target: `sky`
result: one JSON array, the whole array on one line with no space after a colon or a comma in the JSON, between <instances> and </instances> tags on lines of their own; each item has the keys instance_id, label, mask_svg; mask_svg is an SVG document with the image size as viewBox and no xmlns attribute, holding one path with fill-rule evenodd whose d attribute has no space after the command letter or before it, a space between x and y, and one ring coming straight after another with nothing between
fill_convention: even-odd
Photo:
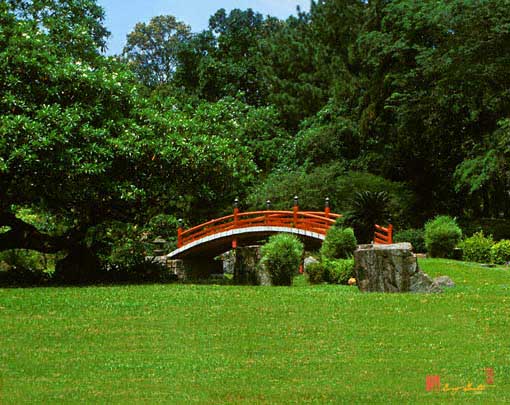
<instances>
[{"instance_id":1,"label":"sky","mask_svg":"<svg viewBox=\"0 0 510 405\"><path fill-rule=\"evenodd\" d=\"M229 11L234 8L245 9L250 8L265 15L271 15L283 19L292 14L296 14L296 6L300 6L302 10L309 11L310 0L98 0L97 2L105 9L106 17L105 25L111 33L108 44L108 54L120 54L124 46L127 34L131 32L137 22L148 22L152 17L160 15L173 15L179 20L191 26L193 32L198 32L208 27L209 17L215 13L218 9L223 8Z\"/></svg>"}]
</instances>

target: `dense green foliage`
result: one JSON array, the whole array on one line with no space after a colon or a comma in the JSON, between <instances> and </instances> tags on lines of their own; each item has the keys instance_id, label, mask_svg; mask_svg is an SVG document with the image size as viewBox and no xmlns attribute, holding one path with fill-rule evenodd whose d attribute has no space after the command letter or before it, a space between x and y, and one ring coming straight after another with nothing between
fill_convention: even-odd
<instances>
[{"instance_id":1,"label":"dense green foliage","mask_svg":"<svg viewBox=\"0 0 510 405\"><path fill-rule=\"evenodd\" d=\"M469 236L473 235L474 233L482 231L486 234L491 234L496 241L503 239L510 239L510 220L503 218L477 218L469 219L465 218L458 221L458 222L462 229L464 235Z\"/></svg>"},{"instance_id":2,"label":"dense green foliage","mask_svg":"<svg viewBox=\"0 0 510 405\"><path fill-rule=\"evenodd\" d=\"M506 264L510 263L510 240L501 240L493 245L491 248L491 258L493 263L500 264Z\"/></svg>"},{"instance_id":3,"label":"dense green foliage","mask_svg":"<svg viewBox=\"0 0 510 405\"><path fill-rule=\"evenodd\" d=\"M491 235L487 236L484 235L483 232L478 232L470 237L463 240L459 245L463 252L463 260L472 262L485 263L491 263L491 249L494 244L494 242Z\"/></svg>"},{"instance_id":4,"label":"dense green foliage","mask_svg":"<svg viewBox=\"0 0 510 405\"><path fill-rule=\"evenodd\" d=\"M345 259L341 258L340 259L328 258L324 256L321 256L320 261L309 264L306 268L306 273L308 280L311 284L327 283L334 284L346 284L351 277L354 277L354 259L352 258Z\"/></svg>"},{"instance_id":5,"label":"dense green foliage","mask_svg":"<svg viewBox=\"0 0 510 405\"><path fill-rule=\"evenodd\" d=\"M341 217L335 225L330 228L320 250L320 261L307 266L306 271L308 278L311 283L320 283L325 282L335 284L346 284L349 278L353 277L354 265L353 254L357 246L357 241L352 228L343 227L343 220Z\"/></svg>"},{"instance_id":6,"label":"dense green foliage","mask_svg":"<svg viewBox=\"0 0 510 405\"><path fill-rule=\"evenodd\" d=\"M300 12L284 21L250 10L218 10L210 19L208 29L195 33L173 16L156 16L149 22L137 24L128 36L123 55L115 58L102 55L108 37L104 13L95 0L19 0L0 3L0 250L27 249L71 258L86 250L92 265L131 268L151 249L144 238L155 217L185 218L187 226L229 212L233 198L240 197L243 208L262 208L269 198L275 208L291 208L293 195L299 195L302 209L320 210L329 196L332 210L343 214L361 243L372 240L374 223L393 223L397 229L416 228L441 212L458 218L470 225L468 235L481 229L498 239L510 237L505 218L510 217L510 143L510 72L510 0L394 1L332 0L313 1L309 12ZM24 219L23 210L29 209L45 221ZM120 258L133 250L133 258Z\"/></svg>"},{"instance_id":7,"label":"dense green foliage","mask_svg":"<svg viewBox=\"0 0 510 405\"><path fill-rule=\"evenodd\" d=\"M306 273L308 280L311 284L318 284L324 282L326 279L326 271L324 263L322 261L318 261L308 264L306 267Z\"/></svg>"},{"instance_id":8,"label":"dense green foliage","mask_svg":"<svg viewBox=\"0 0 510 405\"><path fill-rule=\"evenodd\" d=\"M270 237L268 242L261 247L261 263L269 273L273 285L287 286L291 285L293 276L298 272L304 251L304 247L301 241L293 235L287 234L278 234Z\"/></svg>"},{"instance_id":9,"label":"dense green foliage","mask_svg":"<svg viewBox=\"0 0 510 405\"><path fill-rule=\"evenodd\" d=\"M300 208L307 210L316 210L322 208L326 197L330 198L330 206L333 211L344 214L353 210L356 194L368 191L372 193L387 193L388 199L386 209L397 222L406 221L412 204L412 196L405 184L393 182L369 173L348 171L342 163L337 162L313 168L308 172L302 168L290 171L282 169L276 169L267 177L266 181L255 186L248 197L249 208L262 208L268 197L276 209L290 209L292 202L292 196L298 195ZM373 230L373 223L370 228Z\"/></svg>"},{"instance_id":10,"label":"dense green foliage","mask_svg":"<svg viewBox=\"0 0 510 405\"><path fill-rule=\"evenodd\" d=\"M344 259L351 258L357 246L357 241L352 228L344 228L340 226L332 226L328 231L320 251L321 257L328 259Z\"/></svg>"},{"instance_id":11,"label":"dense green foliage","mask_svg":"<svg viewBox=\"0 0 510 405\"><path fill-rule=\"evenodd\" d=\"M354 259L350 258L348 259L323 259L322 263L325 269L325 281L326 281L332 284L346 284L350 278L354 276Z\"/></svg>"},{"instance_id":12,"label":"dense green foliage","mask_svg":"<svg viewBox=\"0 0 510 405\"><path fill-rule=\"evenodd\" d=\"M403 242L409 242L413 247L413 251L417 253L426 253L425 236L423 229L406 229L404 230L400 230L396 232L393 238L394 242L398 243Z\"/></svg>"},{"instance_id":13,"label":"dense green foliage","mask_svg":"<svg viewBox=\"0 0 510 405\"><path fill-rule=\"evenodd\" d=\"M229 203L252 177L256 169L247 147L236 140L250 124L239 124L235 119L249 116L227 103L210 105L202 103L195 107L178 105L173 99L141 98L132 74L122 64L100 55L94 36L103 19L100 13L93 19L86 16L97 12L93 2L82 1L77 9L71 11L79 21L58 20L61 25L55 32L52 9L56 15L67 7L51 1L47 6L50 17L42 17L42 29L29 11L40 2L23 2L1 3L0 78L4 92L0 102L0 224L7 230L0 234L0 250L23 248L50 253L68 251L70 257L79 258L78 252L89 251L87 255L97 256L105 245L95 245L88 236L92 229L107 227L114 223L145 224L158 214L187 214L189 221L203 214L204 201L210 206L222 206ZM27 207L55 223L52 228L24 219L20 212ZM77 38L64 46L60 43L63 30ZM223 114L230 116L228 121L216 121ZM89 265L101 262L91 258Z\"/></svg>"},{"instance_id":14,"label":"dense green foliage","mask_svg":"<svg viewBox=\"0 0 510 405\"><path fill-rule=\"evenodd\" d=\"M438 257L443 258L451 256L453 250L460 241L462 234L461 228L457 225L456 220L448 216L442 215L428 221L425 225L425 242L428 254L432 257Z\"/></svg>"}]
</instances>

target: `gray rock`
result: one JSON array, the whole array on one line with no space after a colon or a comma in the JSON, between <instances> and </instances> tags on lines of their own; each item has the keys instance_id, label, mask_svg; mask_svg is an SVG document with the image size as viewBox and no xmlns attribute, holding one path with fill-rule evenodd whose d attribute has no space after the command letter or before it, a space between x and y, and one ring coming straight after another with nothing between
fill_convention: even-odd
<instances>
[{"instance_id":1,"label":"gray rock","mask_svg":"<svg viewBox=\"0 0 510 405\"><path fill-rule=\"evenodd\" d=\"M413 254L411 243L399 243L388 245L360 245L354 253L355 263L355 276L359 289L363 292L422 292L426 293L437 292L442 292L441 288L433 283L433 280L419 269L416 258Z\"/></svg>"},{"instance_id":2,"label":"gray rock","mask_svg":"<svg viewBox=\"0 0 510 405\"><path fill-rule=\"evenodd\" d=\"M175 259L177 260L167 260L167 261L166 265L170 272L172 274L176 275L179 280L182 280L186 278L186 273L183 260Z\"/></svg>"},{"instance_id":3,"label":"gray rock","mask_svg":"<svg viewBox=\"0 0 510 405\"><path fill-rule=\"evenodd\" d=\"M455 287L455 284L451 278L447 276L440 276L435 278L434 277L433 284L441 288L445 287L448 288Z\"/></svg>"},{"instance_id":4,"label":"gray rock","mask_svg":"<svg viewBox=\"0 0 510 405\"><path fill-rule=\"evenodd\" d=\"M221 255L220 257L223 262L223 270L224 274L234 274L234 269L236 256L235 255L235 250L231 250Z\"/></svg>"},{"instance_id":5,"label":"gray rock","mask_svg":"<svg viewBox=\"0 0 510 405\"><path fill-rule=\"evenodd\" d=\"M303 263L304 265L304 271L307 272L308 266L311 264L320 262L317 259L312 256L309 256L305 258Z\"/></svg>"},{"instance_id":6,"label":"gray rock","mask_svg":"<svg viewBox=\"0 0 510 405\"><path fill-rule=\"evenodd\" d=\"M259 285L268 286L272 285L269 274L261 262L261 251L260 253L261 246L256 245L252 246L240 247L235 250L234 275L234 283L239 284Z\"/></svg>"},{"instance_id":7,"label":"gray rock","mask_svg":"<svg viewBox=\"0 0 510 405\"><path fill-rule=\"evenodd\" d=\"M155 263L162 266L167 266L167 257L163 255L164 256L148 256L144 259L149 262Z\"/></svg>"}]
</instances>

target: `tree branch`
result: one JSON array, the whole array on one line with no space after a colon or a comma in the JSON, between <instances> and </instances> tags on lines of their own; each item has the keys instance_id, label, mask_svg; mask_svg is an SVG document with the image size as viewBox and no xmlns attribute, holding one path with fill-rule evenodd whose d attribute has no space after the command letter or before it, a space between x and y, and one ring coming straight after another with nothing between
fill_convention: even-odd
<instances>
[{"instance_id":1,"label":"tree branch","mask_svg":"<svg viewBox=\"0 0 510 405\"><path fill-rule=\"evenodd\" d=\"M62 236L56 237L40 232L36 227L21 220L11 213L5 212L0 213L0 226L7 226L11 228L7 233L0 234L0 251L15 249L26 249L38 251L42 253L56 253L60 251L72 249L78 245L82 232L75 230L69 232Z\"/></svg>"}]
</instances>

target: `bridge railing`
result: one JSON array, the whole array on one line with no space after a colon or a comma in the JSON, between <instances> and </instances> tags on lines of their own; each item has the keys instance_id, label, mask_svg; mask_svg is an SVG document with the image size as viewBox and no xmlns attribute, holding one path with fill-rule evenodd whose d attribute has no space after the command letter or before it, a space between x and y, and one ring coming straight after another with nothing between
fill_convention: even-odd
<instances>
[{"instance_id":1,"label":"bridge railing","mask_svg":"<svg viewBox=\"0 0 510 405\"><path fill-rule=\"evenodd\" d=\"M374 243L377 244L392 244L393 242L393 225L391 224L387 227L383 227L379 225L375 224Z\"/></svg>"},{"instance_id":2,"label":"bridge railing","mask_svg":"<svg viewBox=\"0 0 510 405\"><path fill-rule=\"evenodd\" d=\"M247 212L242 212L236 207L233 214L209 221L186 230L184 230L180 227L178 231L178 248L182 247L190 243L208 236L236 229L265 226L295 228L302 230L314 232L325 235L328 230L341 215L331 213L329 209L329 205L327 200L326 208L324 212L306 211L300 211L296 202L293 211L283 211L271 210Z\"/></svg>"}]
</instances>

